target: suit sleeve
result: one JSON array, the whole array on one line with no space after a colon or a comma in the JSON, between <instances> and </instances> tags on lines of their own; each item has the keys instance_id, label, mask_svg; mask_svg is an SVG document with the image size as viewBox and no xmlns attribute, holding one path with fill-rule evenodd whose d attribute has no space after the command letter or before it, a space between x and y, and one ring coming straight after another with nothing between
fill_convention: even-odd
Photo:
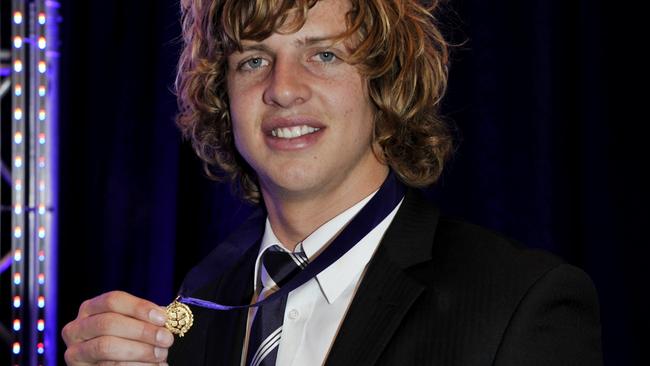
<instances>
[{"instance_id":1,"label":"suit sleeve","mask_svg":"<svg viewBox=\"0 0 650 366\"><path fill-rule=\"evenodd\" d=\"M494 362L494 366L537 365L551 365L594 366L602 365L600 317L596 291L590 279L583 271L566 264L561 264L548 272L536 281L528 290L517 307L505 332Z\"/></svg>"}]
</instances>

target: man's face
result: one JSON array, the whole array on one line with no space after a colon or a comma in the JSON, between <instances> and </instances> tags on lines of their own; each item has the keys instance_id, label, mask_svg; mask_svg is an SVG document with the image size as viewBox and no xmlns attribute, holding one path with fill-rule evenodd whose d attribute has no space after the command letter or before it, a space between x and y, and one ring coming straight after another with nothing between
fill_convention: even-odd
<instances>
[{"instance_id":1,"label":"man's face","mask_svg":"<svg viewBox=\"0 0 650 366\"><path fill-rule=\"evenodd\" d=\"M257 173L264 194L276 197L304 194L311 195L367 184L368 178L387 168L374 157L371 146L374 110L368 96L365 82L355 67L346 63L340 58L349 55L349 51L343 43L333 45L327 39L342 33L347 29L345 17L350 5L348 0L322 0L310 10L305 25L295 33L283 34L275 33L261 42L243 41L243 52L236 52L228 58L227 85L236 146L241 154Z\"/></svg>"}]
</instances>

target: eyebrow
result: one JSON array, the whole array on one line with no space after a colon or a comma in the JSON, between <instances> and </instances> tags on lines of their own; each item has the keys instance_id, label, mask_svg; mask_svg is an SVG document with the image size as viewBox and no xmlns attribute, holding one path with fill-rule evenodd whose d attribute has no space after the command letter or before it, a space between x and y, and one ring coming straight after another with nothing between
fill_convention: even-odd
<instances>
[{"instance_id":1,"label":"eyebrow","mask_svg":"<svg viewBox=\"0 0 650 366\"><path fill-rule=\"evenodd\" d=\"M297 39L292 42L296 48L310 46L326 42L330 42L336 36L324 36L320 37L306 37L301 39ZM242 44L242 52L251 51L258 51L270 53L274 52L266 45L262 43L254 43L252 44ZM334 42L331 43L334 44Z\"/></svg>"},{"instance_id":2,"label":"eyebrow","mask_svg":"<svg viewBox=\"0 0 650 366\"><path fill-rule=\"evenodd\" d=\"M271 49L267 46L261 43L256 43L252 44L243 44L242 47L242 52L251 51L259 51L271 53Z\"/></svg>"},{"instance_id":3,"label":"eyebrow","mask_svg":"<svg viewBox=\"0 0 650 366\"><path fill-rule=\"evenodd\" d=\"M313 45L331 41L331 40L335 38L335 36L324 36L320 37L306 37L303 39L298 39L293 42L296 47L312 46Z\"/></svg>"}]
</instances>

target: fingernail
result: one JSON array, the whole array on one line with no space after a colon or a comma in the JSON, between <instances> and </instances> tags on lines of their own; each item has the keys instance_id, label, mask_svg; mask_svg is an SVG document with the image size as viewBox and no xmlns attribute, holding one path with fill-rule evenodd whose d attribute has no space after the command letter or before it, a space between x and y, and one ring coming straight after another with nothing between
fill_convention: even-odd
<instances>
[{"instance_id":1,"label":"fingernail","mask_svg":"<svg viewBox=\"0 0 650 366\"><path fill-rule=\"evenodd\" d=\"M167 357L168 351L166 348L162 348L156 347L154 348L154 352L156 359L163 360Z\"/></svg>"},{"instance_id":2,"label":"fingernail","mask_svg":"<svg viewBox=\"0 0 650 366\"><path fill-rule=\"evenodd\" d=\"M165 325L166 319L166 313L163 311L159 309L151 309L149 313L149 319L154 323L157 325L161 326Z\"/></svg>"},{"instance_id":3,"label":"fingernail","mask_svg":"<svg viewBox=\"0 0 650 366\"><path fill-rule=\"evenodd\" d=\"M164 329L161 329L157 331L156 336L156 340L160 346L168 347L171 346L174 340L173 335L168 331Z\"/></svg>"}]
</instances>

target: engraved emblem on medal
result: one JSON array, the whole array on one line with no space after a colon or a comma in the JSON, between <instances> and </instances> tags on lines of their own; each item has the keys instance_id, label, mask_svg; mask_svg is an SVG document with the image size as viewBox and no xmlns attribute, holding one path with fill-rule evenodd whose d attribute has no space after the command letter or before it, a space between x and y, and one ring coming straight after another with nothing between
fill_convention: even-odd
<instances>
[{"instance_id":1,"label":"engraved emblem on medal","mask_svg":"<svg viewBox=\"0 0 650 366\"><path fill-rule=\"evenodd\" d=\"M166 307L167 319L165 327L171 332L182 337L187 333L193 324L193 314L188 306L176 300Z\"/></svg>"}]
</instances>

